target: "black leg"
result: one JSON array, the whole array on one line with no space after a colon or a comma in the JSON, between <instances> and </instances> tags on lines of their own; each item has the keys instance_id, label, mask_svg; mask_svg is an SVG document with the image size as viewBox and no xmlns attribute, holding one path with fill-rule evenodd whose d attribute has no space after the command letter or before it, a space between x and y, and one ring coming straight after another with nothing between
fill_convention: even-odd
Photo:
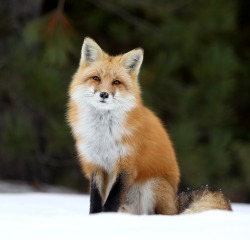
<instances>
[{"instance_id":1,"label":"black leg","mask_svg":"<svg viewBox=\"0 0 250 240\"><path fill-rule=\"evenodd\" d=\"M121 173L120 173L117 178L116 181L112 187L108 197L104 205L103 211L106 212L117 212L119 208L121 202L121 198L125 190L125 174Z\"/></svg>"},{"instance_id":2,"label":"black leg","mask_svg":"<svg viewBox=\"0 0 250 240\"><path fill-rule=\"evenodd\" d=\"M94 177L95 179L94 174L91 178L91 184L90 201L90 214L102 212L102 200L101 195L97 186Z\"/></svg>"}]
</instances>

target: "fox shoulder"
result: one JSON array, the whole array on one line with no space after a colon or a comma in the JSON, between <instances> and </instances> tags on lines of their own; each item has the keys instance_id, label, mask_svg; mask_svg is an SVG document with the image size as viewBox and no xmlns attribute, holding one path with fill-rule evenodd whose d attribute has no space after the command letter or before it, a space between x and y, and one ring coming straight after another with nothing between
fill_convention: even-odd
<instances>
[{"instance_id":1,"label":"fox shoulder","mask_svg":"<svg viewBox=\"0 0 250 240\"><path fill-rule=\"evenodd\" d=\"M229 199L225 196L223 192L221 191L214 190L208 187L201 187L201 188L194 190L189 190L185 192L183 192L177 196L177 203L176 203L179 210L179 214L196 213L197 213L209 210L226 210L230 211L232 210L231 205Z\"/></svg>"}]
</instances>

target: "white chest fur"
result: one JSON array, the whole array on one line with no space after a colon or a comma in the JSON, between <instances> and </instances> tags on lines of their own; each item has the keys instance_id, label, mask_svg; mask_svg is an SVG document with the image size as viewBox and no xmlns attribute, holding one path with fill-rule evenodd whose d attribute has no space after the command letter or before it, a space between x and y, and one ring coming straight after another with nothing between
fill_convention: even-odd
<instances>
[{"instance_id":1,"label":"white chest fur","mask_svg":"<svg viewBox=\"0 0 250 240\"><path fill-rule=\"evenodd\" d=\"M131 151L130 147L124 143L121 142L123 136L127 135L130 133L125 129L124 124L126 116L126 112L123 112L115 110L98 110L91 107L84 107L80 109L78 117L78 121L74 129L74 133L78 135L81 140L77 143L77 147L80 155L84 157L87 162L91 162L99 165L105 169L109 172L113 171L115 163L123 157L128 155Z\"/></svg>"}]
</instances>

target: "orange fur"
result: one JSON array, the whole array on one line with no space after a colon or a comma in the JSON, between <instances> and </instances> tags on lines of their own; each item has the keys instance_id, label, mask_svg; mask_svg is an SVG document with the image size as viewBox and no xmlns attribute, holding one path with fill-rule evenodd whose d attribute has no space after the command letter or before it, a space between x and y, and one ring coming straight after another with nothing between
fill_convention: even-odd
<instances>
[{"instance_id":1,"label":"orange fur","mask_svg":"<svg viewBox=\"0 0 250 240\"><path fill-rule=\"evenodd\" d=\"M180 174L174 150L170 139L166 130L161 122L156 115L143 105L141 98L140 90L137 79L138 75L136 71L129 72L124 68L123 55L116 56L114 57L102 52L97 62L90 66L82 62L73 78L69 91L69 95L72 96L77 87L83 85L91 86L97 91L105 91L111 94L116 94L116 92L122 92L126 97L126 94L132 94L135 99L135 105L127 114L124 123L124 128L130 132L130 134L124 134L118 143L129 145L132 150L131 154L122 157L117 161L113 170L109 173L97 164L91 163L81 154L78 155L84 172L89 180L94 172L98 174L103 184L98 183L102 194L103 202L107 198L108 192L108 183L122 171L124 171L128 174L125 195L129 190L132 185L144 183L151 179L155 179L153 191L155 195L155 213L164 214L176 214L175 200ZM68 120L73 130L73 134L77 144L85 141L84 137L81 136L74 130L79 121L81 121L77 104L71 97L68 106ZM115 79L119 79L122 84L115 86L110 83ZM93 76L97 76L103 80L101 84L92 79ZM122 199L124 203L125 196Z\"/></svg>"}]
</instances>

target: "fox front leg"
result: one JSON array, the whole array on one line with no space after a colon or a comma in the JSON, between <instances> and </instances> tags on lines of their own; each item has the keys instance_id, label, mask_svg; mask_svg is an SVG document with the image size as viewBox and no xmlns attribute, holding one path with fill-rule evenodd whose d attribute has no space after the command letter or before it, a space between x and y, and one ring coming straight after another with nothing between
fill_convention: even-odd
<instances>
[{"instance_id":1,"label":"fox front leg","mask_svg":"<svg viewBox=\"0 0 250 240\"><path fill-rule=\"evenodd\" d=\"M103 178L102 174L94 173L91 175L90 190L90 214L103 212L102 211L102 194Z\"/></svg>"},{"instance_id":2,"label":"fox front leg","mask_svg":"<svg viewBox=\"0 0 250 240\"><path fill-rule=\"evenodd\" d=\"M129 188L130 184L129 185L130 180L129 175L124 172L121 172L117 177L112 187L105 203L103 209L104 212L117 212Z\"/></svg>"}]
</instances>

